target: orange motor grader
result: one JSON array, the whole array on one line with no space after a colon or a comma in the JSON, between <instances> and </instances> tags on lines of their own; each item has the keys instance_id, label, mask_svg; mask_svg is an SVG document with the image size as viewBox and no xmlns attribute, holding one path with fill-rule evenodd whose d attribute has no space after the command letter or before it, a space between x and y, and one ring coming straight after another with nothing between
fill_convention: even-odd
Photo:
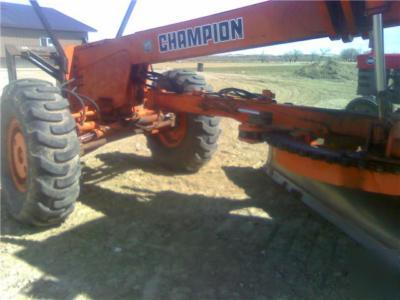
<instances>
[{"instance_id":1,"label":"orange motor grader","mask_svg":"<svg viewBox=\"0 0 400 300\"><path fill-rule=\"evenodd\" d=\"M209 161L217 147L219 117L232 118L240 122L239 139L251 143L267 142L270 147L267 173L278 182L301 194L304 201L360 240L367 240L371 248L378 248L398 261L400 250L399 213L395 224L386 225L386 209L377 206L390 203L390 213L399 212L400 180L400 112L394 108L399 95L387 86L383 40L383 28L400 25L400 1L276 1L272 0L234 10L175 24L121 36L135 4L131 1L116 38L64 48L60 45L38 3L30 2L56 49L50 53L39 53L27 48L6 47L9 84L3 91L1 103L2 139L2 192L12 215L20 221L40 226L59 224L71 213L79 193L80 156L112 140L140 133L145 134L154 159L166 167L181 172L196 172ZM212 92L203 77L191 71L172 70L162 74L153 71L152 64L237 50L326 37L348 41L357 36L372 38L376 86L374 93L378 107L378 115L364 114L356 110L338 110L282 104L267 87L262 91L255 93L232 87ZM58 80L56 87L45 81L30 79L17 80L15 57L27 59ZM366 213L365 205L372 203L373 209Z\"/></svg>"}]
</instances>

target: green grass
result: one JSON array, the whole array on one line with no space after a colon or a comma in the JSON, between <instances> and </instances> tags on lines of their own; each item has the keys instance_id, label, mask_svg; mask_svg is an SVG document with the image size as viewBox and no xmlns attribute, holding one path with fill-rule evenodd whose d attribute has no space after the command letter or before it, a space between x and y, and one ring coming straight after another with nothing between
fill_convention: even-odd
<instances>
[{"instance_id":1,"label":"green grass","mask_svg":"<svg viewBox=\"0 0 400 300\"><path fill-rule=\"evenodd\" d=\"M260 92L264 89L268 89L274 92L278 102L290 102L298 105L302 105L341 109L345 107L347 103L356 97L357 79L356 67L355 64L339 63L342 72L350 79L313 79L297 75L296 71L303 67L306 63L221 63L211 62L204 64L205 68L204 74L208 82L217 90L227 87L233 87L242 88L254 92ZM196 70L196 64L193 62L176 62L156 65L156 70L160 71L168 69L181 68L192 70Z\"/></svg>"},{"instance_id":2,"label":"green grass","mask_svg":"<svg viewBox=\"0 0 400 300\"><path fill-rule=\"evenodd\" d=\"M299 69L303 65L299 64L273 64L269 65L263 64L256 64L252 65L247 63L248 64L242 64L222 66L206 66L206 72L215 73L241 74L255 75L259 76L266 75L269 73L272 73L282 75L294 72Z\"/></svg>"}]
</instances>

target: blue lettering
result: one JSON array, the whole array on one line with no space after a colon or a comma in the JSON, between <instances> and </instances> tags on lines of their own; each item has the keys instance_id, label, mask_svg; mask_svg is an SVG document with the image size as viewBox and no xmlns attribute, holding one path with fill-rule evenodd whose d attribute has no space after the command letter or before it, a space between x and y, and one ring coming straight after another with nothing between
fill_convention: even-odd
<instances>
[{"instance_id":1,"label":"blue lettering","mask_svg":"<svg viewBox=\"0 0 400 300\"><path fill-rule=\"evenodd\" d=\"M217 25L215 22L213 25L213 36L214 42L219 42L218 29Z\"/></svg>"},{"instance_id":2,"label":"blue lettering","mask_svg":"<svg viewBox=\"0 0 400 300\"><path fill-rule=\"evenodd\" d=\"M202 32L203 40L203 44L208 44L208 42L211 38L212 41L212 29L211 25L204 25L206 26L202 26Z\"/></svg>"},{"instance_id":3,"label":"blue lettering","mask_svg":"<svg viewBox=\"0 0 400 300\"><path fill-rule=\"evenodd\" d=\"M183 30L177 32L178 43L178 47L181 49L183 49L187 47L186 44L186 32Z\"/></svg>"},{"instance_id":4,"label":"blue lettering","mask_svg":"<svg viewBox=\"0 0 400 300\"><path fill-rule=\"evenodd\" d=\"M168 33L168 47L170 51L173 50L175 50L177 47L176 32L171 32L173 33Z\"/></svg>"},{"instance_id":5,"label":"blue lettering","mask_svg":"<svg viewBox=\"0 0 400 300\"><path fill-rule=\"evenodd\" d=\"M196 47L209 44L210 40L214 43L216 43L236 40L244 38L244 22L242 17L234 19L224 20L219 22L180 30L159 35L158 38L160 52L164 52L171 51L193 47Z\"/></svg>"},{"instance_id":6,"label":"blue lettering","mask_svg":"<svg viewBox=\"0 0 400 300\"><path fill-rule=\"evenodd\" d=\"M193 29L188 29L187 34L188 32L188 43L189 47L202 45L201 36L201 31L200 27L197 27Z\"/></svg>"},{"instance_id":7,"label":"blue lettering","mask_svg":"<svg viewBox=\"0 0 400 300\"><path fill-rule=\"evenodd\" d=\"M167 38L165 34L161 34L163 35L159 35L159 44L160 52L164 52L168 50L167 45Z\"/></svg>"},{"instance_id":8,"label":"blue lettering","mask_svg":"<svg viewBox=\"0 0 400 300\"><path fill-rule=\"evenodd\" d=\"M219 23L219 32L220 40L221 42L226 41L228 41L230 38L229 27L229 23L226 21Z\"/></svg>"},{"instance_id":9,"label":"blue lettering","mask_svg":"<svg viewBox=\"0 0 400 300\"><path fill-rule=\"evenodd\" d=\"M239 18L235 20L231 20L231 33L232 37L231 38L232 40L239 39L243 39L243 31L242 18Z\"/></svg>"}]
</instances>

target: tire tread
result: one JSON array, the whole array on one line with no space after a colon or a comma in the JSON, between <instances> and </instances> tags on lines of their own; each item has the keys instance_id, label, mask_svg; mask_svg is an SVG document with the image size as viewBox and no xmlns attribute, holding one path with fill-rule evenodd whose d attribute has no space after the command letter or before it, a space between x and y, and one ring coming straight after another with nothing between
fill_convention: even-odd
<instances>
[{"instance_id":1,"label":"tire tread","mask_svg":"<svg viewBox=\"0 0 400 300\"><path fill-rule=\"evenodd\" d=\"M28 155L31 159L30 166L35 177L31 182L28 192L24 193L25 199L18 210L11 210L15 218L23 222L38 226L51 226L62 223L74 209L74 204L79 194L80 165L79 156L80 147L75 128L76 124L69 110L69 102L61 96L59 89L45 81L33 79L25 79L12 82L4 90L1 100L15 112L15 116L21 123L28 146ZM13 195L12 187L4 187L10 191L6 195ZM13 206L12 199L6 203ZM2 110L2 119L7 112ZM2 169L2 180L6 171Z\"/></svg>"},{"instance_id":2,"label":"tire tread","mask_svg":"<svg viewBox=\"0 0 400 300\"><path fill-rule=\"evenodd\" d=\"M220 133L219 124L221 118L188 114L188 132L182 145L174 149L170 149L164 146L160 141L157 136L148 136L148 146L152 153L154 159L167 168L175 171L192 173L196 172L211 159L217 148L217 143ZM164 73L164 79L158 85L161 89L165 89L173 92L180 93L203 90L207 91L211 91L210 87L206 82L204 77L192 71L182 70L177 69Z\"/></svg>"}]
</instances>

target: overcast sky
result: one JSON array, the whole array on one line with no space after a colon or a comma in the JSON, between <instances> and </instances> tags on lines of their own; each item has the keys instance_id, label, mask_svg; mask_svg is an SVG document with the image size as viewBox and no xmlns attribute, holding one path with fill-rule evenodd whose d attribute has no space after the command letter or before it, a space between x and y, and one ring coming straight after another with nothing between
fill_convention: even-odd
<instances>
[{"instance_id":1,"label":"overcast sky","mask_svg":"<svg viewBox=\"0 0 400 300\"><path fill-rule=\"evenodd\" d=\"M138 0L137 4L126 29L125 34L191 19L248 5L263 2L263 0ZM98 30L98 32L89 34L89 40L94 41L106 38L114 38L130 0L39 0L39 4L43 6L52 7ZM331 41L328 38L309 41L245 50L238 53L255 54L282 54L296 48L304 53L318 52L322 48L330 48L332 53L338 54L342 49L352 47L363 51L368 50L368 41L357 38L351 43L344 43L340 41ZM385 29L385 49L387 53L391 53L400 52L400 27ZM12 2L26 4L30 3L26 0L6 0L3 2Z\"/></svg>"}]
</instances>

